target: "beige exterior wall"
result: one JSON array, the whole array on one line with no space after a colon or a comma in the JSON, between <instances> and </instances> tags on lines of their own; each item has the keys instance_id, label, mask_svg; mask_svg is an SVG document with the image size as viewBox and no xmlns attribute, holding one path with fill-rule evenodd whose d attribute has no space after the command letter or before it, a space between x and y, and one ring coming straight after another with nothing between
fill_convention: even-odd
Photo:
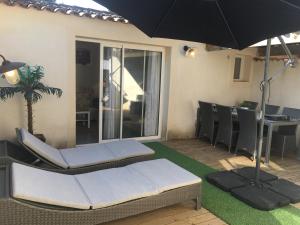
<instances>
[{"instance_id":1,"label":"beige exterior wall","mask_svg":"<svg viewBox=\"0 0 300 225\"><path fill-rule=\"evenodd\" d=\"M46 96L42 101L34 106L34 128L37 133L44 133L49 143L59 147L71 146L75 144L75 67L75 41L77 36L102 40L124 42L147 45L161 46L166 49L166 67L165 75L171 79L164 86L170 85L169 98L164 103L168 111L164 111L164 122L168 125L164 129L167 133L169 138L184 138L193 137L195 116L198 100L212 101L218 103L232 105L238 102L255 96L251 95L251 83L237 83L232 81L232 56L238 54L255 55L255 49L247 50L243 52L229 51L206 52L205 45L180 41L161 39L151 39L133 26L124 24L63 15L59 13L42 12L32 9L25 9L17 7L10 7L0 3L0 28L1 32L0 39L0 53L4 55L9 59L23 61L31 65L41 65L45 67L45 83L49 85L63 89L64 93L60 100L52 96ZM26 127L25 103L19 96L0 104L0 139L14 139L14 127ZM182 52L182 47L186 44L197 48L197 54L195 58L185 57ZM0 78L0 85L5 85L4 81Z\"/></svg>"},{"instance_id":2,"label":"beige exterior wall","mask_svg":"<svg viewBox=\"0 0 300 225\"><path fill-rule=\"evenodd\" d=\"M196 115L196 110L198 106L198 101L201 100L226 105L236 105L237 103L250 98L251 76L249 82L233 82L233 57L237 54L253 55L256 53L255 49L249 49L243 52L233 51L223 51L207 52L204 45L200 45L198 48L198 52L195 58L188 58L180 54L173 58L177 62L173 63L176 65L176 73L171 73L171 83L168 132L169 138L189 138L194 136L194 130ZM180 52L179 45L176 52Z\"/></svg>"},{"instance_id":3,"label":"beige exterior wall","mask_svg":"<svg viewBox=\"0 0 300 225\"><path fill-rule=\"evenodd\" d=\"M300 67L299 63L295 68L289 68L283 73L282 73L283 65L284 61L271 61L270 66L270 76L273 76L277 74L282 74L279 76L271 82L271 92L269 100L269 104L272 104L281 106L281 111L283 107L287 107L296 108L300 109ZM253 77L251 85L251 99L255 100L259 102L261 101L261 92L259 88L261 82L263 78L264 66L264 62L254 62L254 67L252 77ZM300 141L300 129L298 126L297 135L297 142L299 147Z\"/></svg>"},{"instance_id":4,"label":"beige exterior wall","mask_svg":"<svg viewBox=\"0 0 300 225\"><path fill-rule=\"evenodd\" d=\"M271 61L270 66L270 76L273 76L278 73L282 74L271 82L271 93L269 101L270 104L279 105L285 107L300 108L300 68L299 63L296 68L288 68L285 73L279 73L282 71L284 63L283 61ZM259 62L254 62L253 81L251 85L251 98L255 99L255 100L259 101L261 97L261 93L259 89L259 84L263 78L264 62Z\"/></svg>"}]
</instances>

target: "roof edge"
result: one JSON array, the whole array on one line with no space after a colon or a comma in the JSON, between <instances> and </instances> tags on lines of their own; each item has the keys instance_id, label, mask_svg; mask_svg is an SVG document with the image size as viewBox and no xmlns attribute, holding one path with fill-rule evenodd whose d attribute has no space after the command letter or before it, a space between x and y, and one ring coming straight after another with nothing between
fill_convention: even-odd
<instances>
[{"instance_id":1,"label":"roof edge","mask_svg":"<svg viewBox=\"0 0 300 225\"><path fill-rule=\"evenodd\" d=\"M55 13L59 12L64 14L65 15L73 15L81 17L85 17L93 19L97 19L106 21L110 21L123 23L128 24L129 22L128 20L112 12L108 11L101 11L93 9L67 5L54 3L45 1L46 0L2 0L0 3L3 3L9 6L16 6L28 9L32 8L41 11L46 11L50 12Z\"/></svg>"}]
</instances>

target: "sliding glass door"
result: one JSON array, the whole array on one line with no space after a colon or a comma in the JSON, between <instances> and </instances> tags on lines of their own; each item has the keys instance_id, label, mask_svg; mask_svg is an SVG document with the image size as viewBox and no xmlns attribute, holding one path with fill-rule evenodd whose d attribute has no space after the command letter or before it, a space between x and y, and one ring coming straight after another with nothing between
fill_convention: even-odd
<instances>
[{"instance_id":1,"label":"sliding glass door","mask_svg":"<svg viewBox=\"0 0 300 225\"><path fill-rule=\"evenodd\" d=\"M159 132L159 124L160 102L161 85L162 61L162 52L147 51L145 55L145 84L144 91L145 89L144 108L144 117L143 136L157 136Z\"/></svg>"},{"instance_id":2,"label":"sliding glass door","mask_svg":"<svg viewBox=\"0 0 300 225\"><path fill-rule=\"evenodd\" d=\"M99 142L99 115L100 75L100 44L98 43L83 41L76 41L76 127L76 144L80 145Z\"/></svg>"},{"instance_id":3,"label":"sliding glass door","mask_svg":"<svg viewBox=\"0 0 300 225\"><path fill-rule=\"evenodd\" d=\"M102 70L102 106L102 133L102 140L116 139L120 139L121 135L120 133L121 113L121 94L122 90L121 86L122 68L122 49L114 47L107 47L103 47Z\"/></svg>"},{"instance_id":4,"label":"sliding glass door","mask_svg":"<svg viewBox=\"0 0 300 225\"><path fill-rule=\"evenodd\" d=\"M159 117L160 95L161 65L162 55L160 52L156 52L143 50L125 49L124 52L124 59L123 90L124 95L123 108L123 125L122 129L123 138L145 137L150 136L158 136Z\"/></svg>"},{"instance_id":5,"label":"sliding glass door","mask_svg":"<svg viewBox=\"0 0 300 225\"><path fill-rule=\"evenodd\" d=\"M131 138L140 138L159 137L160 133L160 117L162 68L163 50L144 49L140 46L136 48L128 45L97 42L83 42L77 41L77 57L83 65L77 63L77 125L77 144L82 144L95 143L107 140L113 140ZM86 103L86 107L82 107L83 103Z\"/></svg>"}]
</instances>

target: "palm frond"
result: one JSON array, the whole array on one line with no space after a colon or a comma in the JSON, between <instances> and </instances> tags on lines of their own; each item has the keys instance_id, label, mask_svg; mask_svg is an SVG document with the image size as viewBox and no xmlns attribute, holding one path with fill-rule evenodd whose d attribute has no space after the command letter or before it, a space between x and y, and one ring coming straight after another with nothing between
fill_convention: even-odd
<instances>
[{"instance_id":1,"label":"palm frond","mask_svg":"<svg viewBox=\"0 0 300 225\"><path fill-rule=\"evenodd\" d=\"M42 99L42 95L39 93L35 91L33 91L32 96L32 102L33 104L38 102L38 101Z\"/></svg>"},{"instance_id":2,"label":"palm frond","mask_svg":"<svg viewBox=\"0 0 300 225\"><path fill-rule=\"evenodd\" d=\"M41 92L42 93L44 93L50 95L56 95L57 97L61 97L63 92L61 89L47 86L41 83L38 83L35 88L35 90L37 90Z\"/></svg>"},{"instance_id":3,"label":"palm frond","mask_svg":"<svg viewBox=\"0 0 300 225\"><path fill-rule=\"evenodd\" d=\"M44 68L41 66L30 66L26 65L18 70L20 77L20 82L13 87L0 87L0 100L4 101L9 98L13 97L17 93L21 93L24 97L27 102L28 120L28 128L31 133L33 132L33 125L32 104L36 103L41 100L43 96L42 94L55 95L60 98L62 94L62 90L58 88L51 87L44 85L41 81L44 76Z\"/></svg>"},{"instance_id":4,"label":"palm frond","mask_svg":"<svg viewBox=\"0 0 300 225\"><path fill-rule=\"evenodd\" d=\"M0 87L0 100L5 101L9 98L11 98L17 93L21 92L20 88L18 87Z\"/></svg>"},{"instance_id":5,"label":"palm frond","mask_svg":"<svg viewBox=\"0 0 300 225\"><path fill-rule=\"evenodd\" d=\"M20 82L14 87L9 87L0 89L0 100L5 100L14 96L15 93L19 93L23 94L25 99L30 102L34 104L35 103L42 99L42 94L55 95L58 97L61 97L63 93L61 89L47 86L48 85L44 85L41 81L44 76L44 68L41 66L28 66L28 65L18 69L18 70L20 77Z\"/></svg>"},{"instance_id":6,"label":"palm frond","mask_svg":"<svg viewBox=\"0 0 300 225\"><path fill-rule=\"evenodd\" d=\"M23 67L18 70L20 77L20 81L19 85L22 86L32 86L35 84L40 82L40 81L44 76L44 68L41 66L27 66Z\"/></svg>"}]
</instances>

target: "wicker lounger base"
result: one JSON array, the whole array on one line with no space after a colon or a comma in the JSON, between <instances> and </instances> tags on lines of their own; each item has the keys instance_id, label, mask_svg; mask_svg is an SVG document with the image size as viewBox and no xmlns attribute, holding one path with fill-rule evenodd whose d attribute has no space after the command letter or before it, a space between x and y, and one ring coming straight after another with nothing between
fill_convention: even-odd
<instances>
[{"instance_id":1,"label":"wicker lounger base","mask_svg":"<svg viewBox=\"0 0 300 225\"><path fill-rule=\"evenodd\" d=\"M109 207L95 210L79 210L57 209L57 210L35 205L28 202L21 202L12 198L0 199L0 224L3 225L94 225L111 221L139 214L186 201L191 200L196 200L196 209L201 208L201 184L195 184L193 185L187 186L162 193L158 195L140 199Z\"/></svg>"},{"instance_id":2,"label":"wicker lounger base","mask_svg":"<svg viewBox=\"0 0 300 225\"><path fill-rule=\"evenodd\" d=\"M67 169L61 168L42 158L36 154L29 148L24 145L19 146L8 141L0 141L0 162L1 160L5 161L5 159L12 162L24 163L28 164L33 165L40 168L62 173L67 174L78 174L90 172L105 169L120 167L122 167L133 163L145 161L154 159L154 154L148 155L144 155L133 157L128 158L121 160L104 163L78 168L73 168Z\"/></svg>"}]
</instances>

